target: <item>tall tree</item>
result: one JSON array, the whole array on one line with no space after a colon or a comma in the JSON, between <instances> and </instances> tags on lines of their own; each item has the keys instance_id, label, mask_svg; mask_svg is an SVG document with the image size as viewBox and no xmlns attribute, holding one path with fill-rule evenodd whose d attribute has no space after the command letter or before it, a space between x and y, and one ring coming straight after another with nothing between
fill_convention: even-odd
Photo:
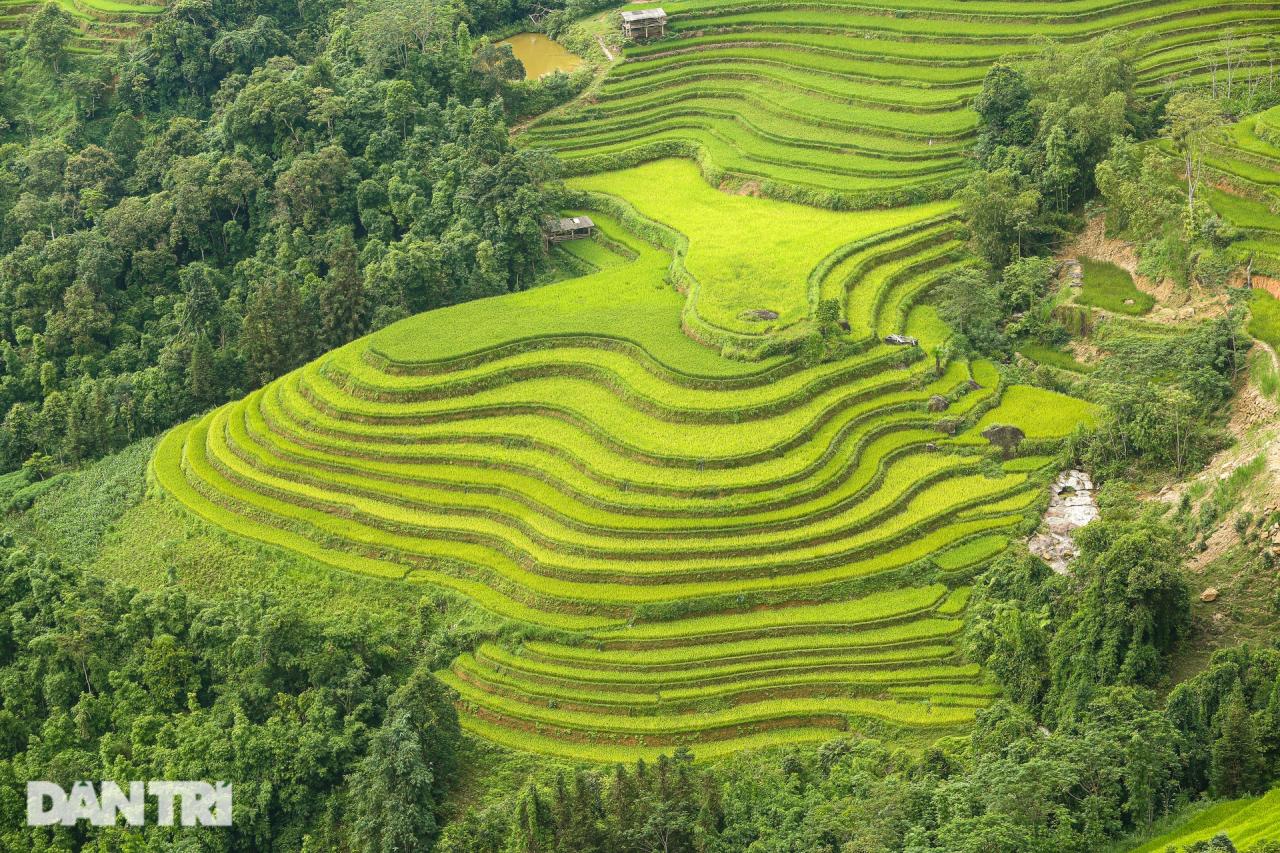
<instances>
[{"instance_id":1,"label":"tall tree","mask_svg":"<svg viewBox=\"0 0 1280 853\"><path fill-rule=\"evenodd\" d=\"M67 52L67 46L77 33L71 18L59 4L51 1L44 4L28 19L25 30L27 54L36 61L47 66L56 72L59 70Z\"/></svg>"},{"instance_id":2,"label":"tall tree","mask_svg":"<svg viewBox=\"0 0 1280 853\"><path fill-rule=\"evenodd\" d=\"M1194 222L1197 189L1202 180L1204 149L1208 132L1222 120L1217 102L1201 94L1191 91L1180 91L1171 98L1165 108L1167 134L1182 158L1185 183L1187 188L1187 202L1189 222Z\"/></svg>"},{"instance_id":3,"label":"tall tree","mask_svg":"<svg viewBox=\"0 0 1280 853\"><path fill-rule=\"evenodd\" d=\"M192 348L187 378L187 389L197 409L204 408L217 398L217 382L213 348L205 334L196 335Z\"/></svg>"},{"instance_id":4,"label":"tall tree","mask_svg":"<svg viewBox=\"0 0 1280 853\"><path fill-rule=\"evenodd\" d=\"M376 853L412 853L431 850L439 831L438 809L456 765L457 717L442 685L421 665L390 698L384 724L372 735L369 751L350 779L352 802L352 836L356 849Z\"/></svg>"},{"instance_id":5,"label":"tall tree","mask_svg":"<svg viewBox=\"0 0 1280 853\"><path fill-rule=\"evenodd\" d=\"M1237 686L1219 712L1220 734L1213 744L1211 762L1211 783L1213 790L1218 796L1231 797L1260 792L1266 781L1264 757L1258 739L1253 718L1246 703L1241 687Z\"/></svg>"},{"instance_id":6,"label":"tall tree","mask_svg":"<svg viewBox=\"0 0 1280 853\"><path fill-rule=\"evenodd\" d=\"M1028 145L1033 139L1036 131L1037 117L1031 105L1032 91L1023 74L1005 62L997 62L988 69L978 96L974 100L973 107L980 117L980 132L979 153L985 160L999 147Z\"/></svg>"}]
</instances>

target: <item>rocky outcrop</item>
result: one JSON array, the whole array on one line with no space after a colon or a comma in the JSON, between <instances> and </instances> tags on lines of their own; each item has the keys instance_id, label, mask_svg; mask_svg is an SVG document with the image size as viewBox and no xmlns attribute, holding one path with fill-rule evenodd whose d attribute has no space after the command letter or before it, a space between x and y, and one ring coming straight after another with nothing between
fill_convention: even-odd
<instances>
[{"instance_id":1,"label":"rocky outcrop","mask_svg":"<svg viewBox=\"0 0 1280 853\"><path fill-rule=\"evenodd\" d=\"M1051 487L1052 495L1041 529L1028 540L1028 549L1048 563L1055 572L1066 575L1068 563L1078 554L1072 535L1075 530L1098 518L1099 512L1096 504L1094 484L1089 475L1083 471L1069 470L1061 473Z\"/></svg>"},{"instance_id":2,"label":"rocky outcrop","mask_svg":"<svg viewBox=\"0 0 1280 853\"><path fill-rule=\"evenodd\" d=\"M991 444L1001 449L1005 454L1009 454L1018 447L1025 437L1025 433L1019 427L1008 425L993 425L982 432L982 436L988 440Z\"/></svg>"},{"instance_id":3,"label":"rocky outcrop","mask_svg":"<svg viewBox=\"0 0 1280 853\"><path fill-rule=\"evenodd\" d=\"M948 409L950 404L946 397L936 394L930 397L928 405L929 411L935 413L944 411Z\"/></svg>"},{"instance_id":4,"label":"rocky outcrop","mask_svg":"<svg viewBox=\"0 0 1280 853\"><path fill-rule=\"evenodd\" d=\"M1078 259L1074 258L1066 258L1061 263L1061 267L1062 273L1070 287L1077 288L1081 288L1083 284L1083 271L1082 266Z\"/></svg>"}]
</instances>

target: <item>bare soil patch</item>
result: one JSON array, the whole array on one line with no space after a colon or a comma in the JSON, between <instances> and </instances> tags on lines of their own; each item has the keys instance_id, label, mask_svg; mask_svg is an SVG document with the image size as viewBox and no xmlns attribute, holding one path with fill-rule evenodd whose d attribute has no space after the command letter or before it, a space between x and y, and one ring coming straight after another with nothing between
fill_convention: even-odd
<instances>
[{"instance_id":1,"label":"bare soil patch","mask_svg":"<svg viewBox=\"0 0 1280 853\"><path fill-rule=\"evenodd\" d=\"M723 192L733 195L739 196L762 197L762 191L760 182L755 180L739 181L731 179L727 179L721 183L719 189Z\"/></svg>"}]
</instances>

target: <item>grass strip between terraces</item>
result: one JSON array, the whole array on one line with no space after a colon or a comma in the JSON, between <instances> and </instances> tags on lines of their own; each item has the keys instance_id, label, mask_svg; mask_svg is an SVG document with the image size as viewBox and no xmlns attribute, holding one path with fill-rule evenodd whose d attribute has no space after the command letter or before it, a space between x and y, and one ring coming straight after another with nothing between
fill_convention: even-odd
<instances>
[{"instance_id":1,"label":"grass strip between terraces","mask_svg":"<svg viewBox=\"0 0 1280 853\"><path fill-rule=\"evenodd\" d=\"M436 489L420 484L389 484L372 489L367 475L313 469L271 456L248 436L240 419L231 416L227 424L228 450L250 465L298 483L375 500L385 500L426 515L436 511L490 515L515 519L523 528L539 536L570 542L574 548L604 547L634 535L625 515L607 515L589 507L580 507L583 517L574 518L563 513L569 506L556 502L556 510L488 492L466 489ZM858 515L825 512L821 517L798 513L788 513L789 523L779 529L810 537L835 529L846 529L888 509L924 484L973 464L968 458L933 454L905 455L893 465L885 457L866 454L863 461L867 468L864 478L846 480L855 496L874 485L873 476L880 474L879 488L862 495L855 505ZM753 545L773 542L753 521L739 517L730 529L713 530L704 526L702 536L686 541L686 547L707 548L740 546L747 535ZM668 532L677 527L670 518L649 518L644 530ZM642 547L655 552L675 550L646 536ZM606 519L619 525L603 530L598 523ZM539 515L529 515L529 508L544 511Z\"/></svg>"},{"instance_id":2,"label":"grass strip between terraces","mask_svg":"<svg viewBox=\"0 0 1280 853\"><path fill-rule=\"evenodd\" d=\"M729 661L733 659L794 653L827 653L833 650L874 649L890 654L903 653L907 648L952 637L961 630L963 624L959 620L925 617L883 626L830 634L781 635L671 646L644 645L639 648L586 646L569 646L531 640L523 646L525 652L550 661L568 661L600 667L647 667L670 666L687 667L712 661Z\"/></svg>"}]
</instances>

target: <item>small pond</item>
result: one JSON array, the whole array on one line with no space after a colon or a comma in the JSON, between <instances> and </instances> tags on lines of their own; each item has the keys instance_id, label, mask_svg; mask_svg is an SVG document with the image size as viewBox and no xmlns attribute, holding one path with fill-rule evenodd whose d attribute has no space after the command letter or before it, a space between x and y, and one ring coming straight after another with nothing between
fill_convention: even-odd
<instances>
[{"instance_id":1,"label":"small pond","mask_svg":"<svg viewBox=\"0 0 1280 853\"><path fill-rule=\"evenodd\" d=\"M559 43L540 33L521 33L498 43L510 45L516 57L524 66L526 79L536 79L557 71L570 72L583 63L581 58L571 53Z\"/></svg>"}]
</instances>

